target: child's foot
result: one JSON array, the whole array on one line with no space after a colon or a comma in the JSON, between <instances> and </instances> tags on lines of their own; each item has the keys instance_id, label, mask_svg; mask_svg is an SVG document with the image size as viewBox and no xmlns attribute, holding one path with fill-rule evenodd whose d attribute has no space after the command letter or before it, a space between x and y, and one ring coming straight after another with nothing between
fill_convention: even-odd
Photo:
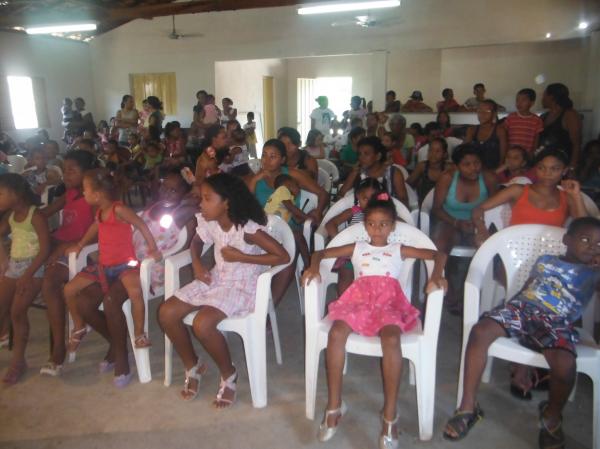
<instances>
[{"instance_id":1,"label":"child's foot","mask_svg":"<svg viewBox=\"0 0 600 449\"><path fill-rule=\"evenodd\" d=\"M8 347L9 345L10 339L8 334L1 336L0 337L0 349L4 347Z\"/></svg>"},{"instance_id":2,"label":"child's foot","mask_svg":"<svg viewBox=\"0 0 600 449\"><path fill-rule=\"evenodd\" d=\"M116 376L113 379L113 383L116 388L123 388L127 386L131 381L133 377L133 373L129 372L128 374L124 374Z\"/></svg>"},{"instance_id":3,"label":"child's foot","mask_svg":"<svg viewBox=\"0 0 600 449\"><path fill-rule=\"evenodd\" d=\"M27 366L25 362L14 365L9 366L2 380L4 384L12 385L16 384L26 371L27 370Z\"/></svg>"},{"instance_id":4,"label":"child's foot","mask_svg":"<svg viewBox=\"0 0 600 449\"><path fill-rule=\"evenodd\" d=\"M114 370L115 364L114 362L111 362L105 359L98 364L98 372L99 374L103 374L108 373Z\"/></svg>"},{"instance_id":5,"label":"child's foot","mask_svg":"<svg viewBox=\"0 0 600 449\"><path fill-rule=\"evenodd\" d=\"M197 363L194 367L189 370L185 370L185 374L184 389L180 393L181 399L185 401L191 401L198 395L201 378L205 374L207 370L207 366L199 359Z\"/></svg>"},{"instance_id":6,"label":"child's foot","mask_svg":"<svg viewBox=\"0 0 600 449\"><path fill-rule=\"evenodd\" d=\"M234 404L236 396L237 370L233 374L226 379L221 378L220 386L217 394L213 404L217 409L222 409L230 407Z\"/></svg>"},{"instance_id":7,"label":"child's foot","mask_svg":"<svg viewBox=\"0 0 600 449\"><path fill-rule=\"evenodd\" d=\"M47 363L40 369L40 375L47 375L53 377L57 377L61 375L63 369L63 365L58 365L51 361Z\"/></svg>"},{"instance_id":8,"label":"child's foot","mask_svg":"<svg viewBox=\"0 0 600 449\"><path fill-rule=\"evenodd\" d=\"M85 326L77 330L72 331L69 338L67 345L67 349L69 353L75 353L77 350L83 339L88 333L88 328L89 327Z\"/></svg>"},{"instance_id":9,"label":"child's foot","mask_svg":"<svg viewBox=\"0 0 600 449\"><path fill-rule=\"evenodd\" d=\"M146 348L152 346L152 344L148 336L144 333L143 334L136 336L134 341L136 349Z\"/></svg>"},{"instance_id":10,"label":"child's foot","mask_svg":"<svg viewBox=\"0 0 600 449\"><path fill-rule=\"evenodd\" d=\"M483 418L483 412L477 404L473 411L464 411L456 410L453 416L448 420L442 436L447 440L456 441L463 439L477 422Z\"/></svg>"},{"instance_id":11,"label":"child's foot","mask_svg":"<svg viewBox=\"0 0 600 449\"><path fill-rule=\"evenodd\" d=\"M386 420L382 414L382 422L383 426L379 441L379 449L398 449L399 445L397 424L399 417L398 415L391 421Z\"/></svg>"},{"instance_id":12,"label":"child's foot","mask_svg":"<svg viewBox=\"0 0 600 449\"><path fill-rule=\"evenodd\" d=\"M566 440L562 428L562 418L555 420L551 420L544 415L548 405L548 401L542 401L539 405L539 421L541 429L539 434L538 443L540 449L564 449Z\"/></svg>"},{"instance_id":13,"label":"child's foot","mask_svg":"<svg viewBox=\"0 0 600 449\"><path fill-rule=\"evenodd\" d=\"M340 408L329 410L325 410L323 421L320 425L317 437L320 442L325 442L330 440L334 436L337 431L338 425L341 418L345 415L347 411L347 407L344 401L342 399Z\"/></svg>"}]
</instances>

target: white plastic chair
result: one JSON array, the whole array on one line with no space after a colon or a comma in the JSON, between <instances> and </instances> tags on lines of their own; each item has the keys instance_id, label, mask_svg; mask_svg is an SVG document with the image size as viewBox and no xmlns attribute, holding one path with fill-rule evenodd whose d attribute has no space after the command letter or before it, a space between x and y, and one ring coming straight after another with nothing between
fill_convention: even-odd
<instances>
[{"instance_id":1,"label":"white plastic chair","mask_svg":"<svg viewBox=\"0 0 600 449\"><path fill-rule=\"evenodd\" d=\"M462 399L465 356L465 352L471 330L478 320L481 313L491 309L491 304L485 302L481 291L488 287L483 278L485 267L490 264L496 254L500 256L506 271L507 287L506 298L512 298L522 287L528 278L532 266L539 256L546 254L558 255L564 253L565 248L561 240L567 229L541 225L515 225L507 228L491 236L477 251L471 263L466 279L464 293L463 337L460 372L458 387L457 404ZM586 374L591 378L593 386L593 449L600 449L600 350L591 336L593 329L588 327L594 322L593 298L584 314L584 329L579 332L583 340L577 346L577 372ZM489 383L493 357L531 366L549 368L543 355L521 346L516 340L503 337L495 341L490 347L488 353L488 362L482 380Z\"/></svg>"},{"instance_id":2,"label":"white plastic chair","mask_svg":"<svg viewBox=\"0 0 600 449\"><path fill-rule=\"evenodd\" d=\"M407 170L404 166L397 164L393 164L393 167L401 172L402 175L405 182L408 179L409 175L408 171Z\"/></svg>"},{"instance_id":3,"label":"white plastic chair","mask_svg":"<svg viewBox=\"0 0 600 449\"><path fill-rule=\"evenodd\" d=\"M149 348L135 348L135 336L133 319L131 311L131 301L127 300L123 303L122 307L126 320L140 383L146 383L152 381ZM147 335L149 323L148 316L148 304L150 300L163 296L165 286L159 287L154 291L151 290L151 274L152 268L155 262L153 258L145 258L140 265L140 277L143 297L145 305L144 331ZM87 259L90 254L98 251L98 244L93 244L83 248L77 257L73 253L69 254L69 279L71 279L87 265ZM171 249L163 253L163 257L166 258L183 250L188 240L188 235L187 228L184 226L179 232L177 242ZM75 362L76 357L75 353L69 353L69 363ZM72 324L70 321L69 326L71 332Z\"/></svg>"},{"instance_id":4,"label":"white plastic chair","mask_svg":"<svg viewBox=\"0 0 600 449\"><path fill-rule=\"evenodd\" d=\"M321 223L315 232L314 237L314 250L322 250L325 246L325 242L327 238L327 233L325 226L331 219L354 205L354 195L349 196L347 195L333 204L324 216ZM399 219L412 226L416 226L413 214L407 209L405 205L393 197L393 199ZM339 228L341 230L345 228L346 224L342 223Z\"/></svg>"},{"instance_id":5,"label":"white plastic chair","mask_svg":"<svg viewBox=\"0 0 600 449\"><path fill-rule=\"evenodd\" d=\"M435 395L437 346L443 299L443 292L439 290L428 295L424 324L421 328L402 334L401 339L402 357L410 360L415 372L420 440L428 440L432 438ZM327 287L337 281L337 274L330 272L335 259L326 259L321 262L320 270L321 282L313 281L306 287L306 353L305 357L306 407L306 417L314 420L320 353L327 345L328 335L332 322L324 317ZM435 249L433 242L424 234L413 226L398 222L394 231L389 240L424 248ZM382 357L380 337L365 337L354 333L347 339L346 352L377 357ZM367 240L368 236L363 224L356 224L343 231L332 240L328 247L335 247L361 240ZM411 297L411 285L414 259L406 259L403 264L400 282L407 297ZM429 273L433 268L433 261L425 261Z\"/></svg>"},{"instance_id":6,"label":"white plastic chair","mask_svg":"<svg viewBox=\"0 0 600 449\"><path fill-rule=\"evenodd\" d=\"M317 159L318 167L326 171L331 178L333 184L339 181L339 171L337 166L332 162L326 159Z\"/></svg>"},{"instance_id":7,"label":"white plastic chair","mask_svg":"<svg viewBox=\"0 0 600 449\"><path fill-rule=\"evenodd\" d=\"M409 184L405 182L405 188L407 192L407 193L409 208L412 211L418 211L419 207L419 203L418 196L415 190ZM418 217L418 212L416 212L415 216Z\"/></svg>"},{"instance_id":8,"label":"white plastic chair","mask_svg":"<svg viewBox=\"0 0 600 449\"><path fill-rule=\"evenodd\" d=\"M257 408L265 407L267 403L266 331L266 319L268 314L270 320L275 349L277 364L282 363L277 321L271 294L271 281L273 276L292 263L295 252L294 237L288 225L277 216L268 215L268 233L282 244L289 255L290 261L283 265L274 266L259 276L257 283L255 308L253 312L243 317L229 318L222 321L218 326L218 330L238 333L243 341L253 406ZM165 266L165 298L170 298L180 286L179 269L191 264L191 254L189 249L166 259ZM172 342L165 334L165 376L164 385L168 387L172 381ZM184 323L191 326L197 311L185 316Z\"/></svg>"},{"instance_id":9,"label":"white plastic chair","mask_svg":"<svg viewBox=\"0 0 600 449\"><path fill-rule=\"evenodd\" d=\"M250 159L248 162L248 164L253 173L258 173L261 167L261 159Z\"/></svg>"},{"instance_id":10,"label":"white plastic chair","mask_svg":"<svg viewBox=\"0 0 600 449\"><path fill-rule=\"evenodd\" d=\"M523 176L516 176L518 177L514 177L511 179L506 183L503 185L507 186L515 184L525 185L528 184L532 184L532 182L530 178Z\"/></svg>"},{"instance_id":11,"label":"white plastic chair","mask_svg":"<svg viewBox=\"0 0 600 449\"><path fill-rule=\"evenodd\" d=\"M329 174L323 169L319 167L318 170L318 182L319 186L323 188L328 194L330 194L332 189L332 180Z\"/></svg>"},{"instance_id":12,"label":"white plastic chair","mask_svg":"<svg viewBox=\"0 0 600 449\"><path fill-rule=\"evenodd\" d=\"M22 174L27 164L27 160L24 156L20 155L8 155L7 160L9 164L8 168L10 173Z\"/></svg>"}]
</instances>

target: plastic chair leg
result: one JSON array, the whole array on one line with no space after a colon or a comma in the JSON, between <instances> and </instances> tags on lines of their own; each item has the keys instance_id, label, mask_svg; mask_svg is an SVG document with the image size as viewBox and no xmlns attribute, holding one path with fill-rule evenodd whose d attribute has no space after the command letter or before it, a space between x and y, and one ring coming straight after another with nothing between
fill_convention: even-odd
<instances>
[{"instance_id":1,"label":"plastic chair leg","mask_svg":"<svg viewBox=\"0 0 600 449\"><path fill-rule=\"evenodd\" d=\"M167 388L172 384L172 358L173 346L171 341L165 333L165 345L164 343L165 349L165 372L164 384Z\"/></svg>"},{"instance_id":2,"label":"plastic chair leg","mask_svg":"<svg viewBox=\"0 0 600 449\"><path fill-rule=\"evenodd\" d=\"M314 335L311 339L307 334L306 344L305 365L305 385L306 417L309 419L314 420L315 412L315 405L318 376L320 352L316 345Z\"/></svg>"},{"instance_id":3,"label":"plastic chair leg","mask_svg":"<svg viewBox=\"0 0 600 449\"><path fill-rule=\"evenodd\" d=\"M488 356L487 361L482 377L482 382L487 383L489 383L491 378L491 374L493 365L493 357L489 357Z\"/></svg>"},{"instance_id":4,"label":"plastic chair leg","mask_svg":"<svg viewBox=\"0 0 600 449\"><path fill-rule=\"evenodd\" d=\"M271 329L277 364L280 365L282 364L282 353L281 348L278 328L277 317L274 305L272 301L273 300L269 300L268 313L271 325Z\"/></svg>"},{"instance_id":5,"label":"plastic chair leg","mask_svg":"<svg viewBox=\"0 0 600 449\"><path fill-rule=\"evenodd\" d=\"M266 358L266 338L264 330L259 328L252 322L247 329L247 334L242 336L244 343L244 347L249 381L253 405L254 408L264 408L267 404L267 381Z\"/></svg>"},{"instance_id":6,"label":"plastic chair leg","mask_svg":"<svg viewBox=\"0 0 600 449\"><path fill-rule=\"evenodd\" d=\"M423 357L416 363L414 363L416 378L416 386L418 410L419 432L419 439L423 441L431 440L433 433L434 410L435 398L435 387L436 373L435 358L432 362L431 358L435 357L435 353L429 357Z\"/></svg>"},{"instance_id":7,"label":"plastic chair leg","mask_svg":"<svg viewBox=\"0 0 600 449\"><path fill-rule=\"evenodd\" d=\"M132 350L134 355L140 383L147 383L152 380L149 353L149 348L143 348L135 349L135 335L133 319L131 311L131 301L127 300L123 304L122 308L126 319L129 334L132 346ZM148 323L146 318L145 325L145 331L147 332Z\"/></svg>"}]
</instances>

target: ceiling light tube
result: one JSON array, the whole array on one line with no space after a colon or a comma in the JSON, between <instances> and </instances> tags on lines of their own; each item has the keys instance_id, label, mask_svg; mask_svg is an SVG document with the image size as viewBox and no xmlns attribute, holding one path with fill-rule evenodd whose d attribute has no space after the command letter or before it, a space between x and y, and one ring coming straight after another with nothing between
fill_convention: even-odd
<instances>
[{"instance_id":1,"label":"ceiling light tube","mask_svg":"<svg viewBox=\"0 0 600 449\"><path fill-rule=\"evenodd\" d=\"M399 7L401 2L398 0L378 0L374 1L350 2L324 4L313 6L302 7L297 10L299 15L320 14L339 12L344 12L362 10L367 10L385 8Z\"/></svg>"},{"instance_id":2,"label":"ceiling light tube","mask_svg":"<svg viewBox=\"0 0 600 449\"><path fill-rule=\"evenodd\" d=\"M97 29L97 25L94 23L82 23L78 24L67 24L59 25L43 26L26 28L26 34L43 34L60 33L64 33L84 31L93 31Z\"/></svg>"}]
</instances>

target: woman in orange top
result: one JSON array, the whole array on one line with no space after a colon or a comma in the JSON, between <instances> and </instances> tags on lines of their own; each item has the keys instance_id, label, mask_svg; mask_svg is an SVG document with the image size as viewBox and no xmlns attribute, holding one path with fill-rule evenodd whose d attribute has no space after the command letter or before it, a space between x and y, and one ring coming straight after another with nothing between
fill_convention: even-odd
<instances>
[{"instance_id":1,"label":"woman in orange top","mask_svg":"<svg viewBox=\"0 0 600 449\"><path fill-rule=\"evenodd\" d=\"M527 224L541 224L562 227L569 217L575 218L588 215L583 202L578 182L574 180L561 181L568 168L569 159L564 151L553 149L546 149L538 153L534 162L535 175L537 179L535 183L528 185L513 184L495 194L472 211L473 221L476 225L476 242L479 246L489 235L483 217L484 211L491 209L505 203L510 202L512 210L510 225ZM510 390L513 395L521 399L530 400L532 397L529 389L539 387L545 376L538 369L530 373L528 366L513 364ZM505 279L506 273L502 270L496 274L499 279ZM562 189L557 188L562 183ZM498 265L498 269L504 268Z\"/></svg>"}]
</instances>

